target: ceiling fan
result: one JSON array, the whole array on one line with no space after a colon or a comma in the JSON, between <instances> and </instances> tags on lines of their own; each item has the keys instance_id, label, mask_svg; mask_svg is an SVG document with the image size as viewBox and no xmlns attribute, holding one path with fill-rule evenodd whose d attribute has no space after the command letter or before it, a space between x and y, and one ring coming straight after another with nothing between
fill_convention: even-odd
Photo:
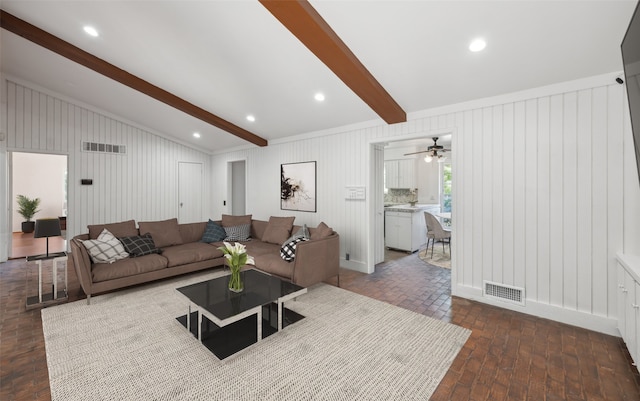
<instances>
[{"instance_id":1,"label":"ceiling fan","mask_svg":"<svg viewBox=\"0 0 640 401\"><path fill-rule=\"evenodd\" d=\"M427 150L423 151L409 153L403 154L405 156L423 153L427 153L424 158L425 162L430 162L434 159L436 159L440 162L445 162L446 158L442 153L447 151L451 151L450 149L446 149L441 145L437 144L438 137L432 137L434 144L428 147Z\"/></svg>"}]
</instances>

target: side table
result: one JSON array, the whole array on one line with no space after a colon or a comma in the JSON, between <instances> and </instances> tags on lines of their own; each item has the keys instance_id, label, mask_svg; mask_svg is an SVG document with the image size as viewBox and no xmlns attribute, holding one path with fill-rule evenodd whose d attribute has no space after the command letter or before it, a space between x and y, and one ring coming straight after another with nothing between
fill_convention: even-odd
<instances>
[{"instance_id":1,"label":"side table","mask_svg":"<svg viewBox=\"0 0 640 401\"><path fill-rule=\"evenodd\" d=\"M68 257L66 252L60 252L47 255L43 255L27 256L27 262L35 262L38 266L38 296L28 296L26 302L26 308L28 309L50 305L60 303L68 300L67 288L68 284L67 265ZM47 261L52 260L52 269L53 293L43 293L42 266L43 261ZM64 288L58 292L58 280L57 273L58 263L63 263L64 267Z\"/></svg>"}]
</instances>

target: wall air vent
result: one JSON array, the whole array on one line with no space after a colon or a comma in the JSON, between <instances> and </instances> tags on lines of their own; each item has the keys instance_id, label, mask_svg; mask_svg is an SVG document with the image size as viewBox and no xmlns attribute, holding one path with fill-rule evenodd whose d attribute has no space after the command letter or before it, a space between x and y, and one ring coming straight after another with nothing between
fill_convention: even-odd
<instances>
[{"instance_id":1,"label":"wall air vent","mask_svg":"<svg viewBox=\"0 0 640 401\"><path fill-rule=\"evenodd\" d=\"M105 153L114 154L126 154L126 145L119 145L100 143L82 141L82 151L89 152Z\"/></svg>"},{"instance_id":2,"label":"wall air vent","mask_svg":"<svg viewBox=\"0 0 640 401\"><path fill-rule=\"evenodd\" d=\"M524 306L525 304L525 292L524 288L511 286L499 283L484 281L483 292L484 297L495 299Z\"/></svg>"}]
</instances>

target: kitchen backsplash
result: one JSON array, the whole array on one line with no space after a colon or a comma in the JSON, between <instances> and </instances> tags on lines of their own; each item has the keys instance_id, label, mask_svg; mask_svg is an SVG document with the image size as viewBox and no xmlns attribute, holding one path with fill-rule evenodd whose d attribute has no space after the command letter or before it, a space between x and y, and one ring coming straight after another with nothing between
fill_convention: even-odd
<instances>
[{"instance_id":1,"label":"kitchen backsplash","mask_svg":"<svg viewBox=\"0 0 640 401\"><path fill-rule=\"evenodd\" d=\"M419 200L418 199L417 189L397 188L389 188L387 193L384 196L384 203L394 203L401 204Z\"/></svg>"}]
</instances>

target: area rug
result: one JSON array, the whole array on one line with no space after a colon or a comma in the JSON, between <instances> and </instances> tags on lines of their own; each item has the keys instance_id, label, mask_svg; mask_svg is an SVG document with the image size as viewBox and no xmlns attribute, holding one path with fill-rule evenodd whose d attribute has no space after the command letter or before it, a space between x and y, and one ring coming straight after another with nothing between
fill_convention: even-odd
<instances>
[{"instance_id":1,"label":"area rug","mask_svg":"<svg viewBox=\"0 0 640 401\"><path fill-rule=\"evenodd\" d=\"M444 268L451 269L451 256L449 252L449 245L445 243L445 250L443 253L442 243L436 243L432 253L431 245L428 250L428 253L426 247L420 250L418 254L421 260L429 264Z\"/></svg>"},{"instance_id":2,"label":"area rug","mask_svg":"<svg viewBox=\"0 0 640 401\"><path fill-rule=\"evenodd\" d=\"M310 288L307 294L287 303L288 307L306 316L303 320L228 358L220 361L174 319L187 311L187 303L174 288L215 277L218 271L92 298L91 306L82 300L41 310L52 400L305 400L428 400L470 334L468 330L326 284L320 284Z\"/></svg>"}]
</instances>

